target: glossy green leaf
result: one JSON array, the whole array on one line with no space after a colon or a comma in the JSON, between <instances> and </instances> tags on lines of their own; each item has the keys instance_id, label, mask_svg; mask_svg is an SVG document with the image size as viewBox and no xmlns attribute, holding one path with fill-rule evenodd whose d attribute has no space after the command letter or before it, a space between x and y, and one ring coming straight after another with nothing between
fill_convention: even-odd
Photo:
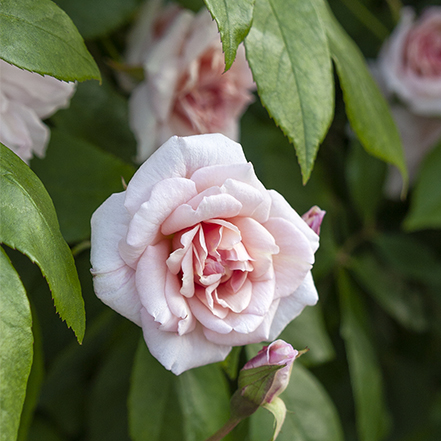
<instances>
[{"instance_id":1,"label":"glossy green leaf","mask_svg":"<svg viewBox=\"0 0 441 441\"><path fill-rule=\"evenodd\" d=\"M54 0L69 16L77 27L84 39L92 39L109 33L117 28L127 22L137 7L142 2L139 0Z\"/></svg>"},{"instance_id":2,"label":"glossy green leaf","mask_svg":"<svg viewBox=\"0 0 441 441\"><path fill-rule=\"evenodd\" d=\"M130 434L134 441L154 441L158 440L179 441L196 441L205 439L217 431L229 418L229 395L226 381L219 364L205 366L187 371L177 377L168 371L154 358L150 354L143 339L138 347L133 370L129 400L129 412Z\"/></svg>"},{"instance_id":3,"label":"glossy green leaf","mask_svg":"<svg viewBox=\"0 0 441 441\"><path fill-rule=\"evenodd\" d=\"M304 183L308 180L313 167L319 144L325 136L333 117L334 105L334 91L331 60L325 30L314 4L315 0L293 0L288 7L283 0L256 0L252 27L245 41L247 56L260 97L265 107L285 134L294 144L301 169Z\"/></svg>"},{"instance_id":4,"label":"glossy green leaf","mask_svg":"<svg viewBox=\"0 0 441 441\"><path fill-rule=\"evenodd\" d=\"M368 316L359 294L346 273L341 271L338 276L338 285L341 309L341 326L340 331L345 343L355 405L357 429L360 441L374 441L384 439L389 429L390 418L385 402L382 373L376 357L375 350L371 342L367 329L367 320Z\"/></svg>"},{"instance_id":5,"label":"glossy green leaf","mask_svg":"<svg viewBox=\"0 0 441 441\"><path fill-rule=\"evenodd\" d=\"M124 191L122 177L127 183L134 172L134 168L113 156L97 148L93 145L58 130L52 130L50 143L44 159L35 158L32 162L32 167L44 184L52 198L59 217L60 227L66 241L73 242L88 239L90 235L90 218L93 213L103 201L113 193Z\"/></svg>"},{"instance_id":6,"label":"glossy green leaf","mask_svg":"<svg viewBox=\"0 0 441 441\"><path fill-rule=\"evenodd\" d=\"M326 29L331 54L336 67L343 93L347 115L352 128L368 153L398 167L407 186L407 173L400 136L391 115L387 104L378 87L369 72L363 55L335 18L324 0L313 0L316 6Z\"/></svg>"},{"instance_id":7,"label":"glossy green leaf","mask_svg":"<svg viewBox=\"0 0 441 441\"><path fill-rule=\"evenodd\" d=\"M0 441L7 441L16 439L20 421L20 417L25 397L27 383L31 368L33 356L33 344L31 312L27 295L18 275L2 247L0 247L0 285L1 289L0 302L0 426Z\"/></svg>"},{"instance_id":8,"label":"glossy green leaf","mask_svg":"<svg viewBox=\"0 0 441 441\"><path fill-rule=\"evenodd\" d=\"M249 33L253 17L253 11L255 0L244 0L239 2L235 0L204 0L207 7L218 26L222 42L222 46L225 56L226 71L230 68L236 56L236 52L239 45Z\"/></svg>"},{"instance_id":9,"label":"glossy green leaf","mask_svg":"<svg viewBox=\"0 0 441 441\"><path fill-rule=\"evenodd\" d=\"M376 260L374 256L366 253L366 254L354 257L351 262L350 268L357 280L362 286L378 303L387 312L403 326L416 331L424 331L428 325L424 311L424 307L419 289L413 288L409 281L405 279L380 262Z\"/></svg>"},{"instance_id":10,"label":"glossy green leaf","mask_svg":"<svg viewBox=\"0 0 441 441\"><path fill-rule=\"evenodd\" d=\"M299 363L294 363L291 376L290 382L287 388L280 396L286 405L287 411L286 417L277 441L343 441L343 434L341 424L336 410L330 398L321 384L314 376ZM250 441L269 441L273 434L274 417L266 410L262 408L251 416Z\"/></svg>"},{"instance_id":11,"label":"glossy green leaf","mask_svg":"<svg viewBox=\"0 0 441 441\"><path fill-rule=\"evenodd\" d=\"M45 188L29 167L5 146L0 145L1 150L0 159L0 178L1 182L0 201L0 209L2 213L2 221L0 225L0 241L22 252L38 265L49 284L57 311L68 326L72 328L79 342L83 339L85 328L85 313L80 284L71 252L60 232L56 213L52 202Z\"/></svg>"},{"instance_id":12,"label":"glossy green leaf","mask_svg":"<svg viewBox=\"0 0 441 441\"><path fill-rule=\"evenodd\" d=\"M0 58L23 69L53 76L63 81L83 81L89 79L101 79L99 70L91 55L88 51L80 34L68 16L59 7L49 0L1 0L0 5Z\"/></svg>"},{"instance_id":13,"label":"glossy green leaf","mask_svg":"<svg viewBox=\"0 0 441 441\"><path fill-rule=\"evenodd\" d=\"M436 229L441 229L441 171L441 143L436 148L429 153L422 164L415 186L414 192L411 196L411 204L409 212L405 220L404 225L407 230Z\"/></svg>"},{"instance_id":14,"label":"glossy green leaf","mask_svg":"<svg viewBox=\"0 0 441 441\"><path fill-rule=\"evenodd\" d=\"M307 347L309 350L300 360L305 364L310 365L324 363L334 358L335 352L331 341L325 326L322 309L320 303L312 307L307 306L298 317L289 324L281 334L280 338L286 341L299 351Z\"/></svg>"}]
</instances>

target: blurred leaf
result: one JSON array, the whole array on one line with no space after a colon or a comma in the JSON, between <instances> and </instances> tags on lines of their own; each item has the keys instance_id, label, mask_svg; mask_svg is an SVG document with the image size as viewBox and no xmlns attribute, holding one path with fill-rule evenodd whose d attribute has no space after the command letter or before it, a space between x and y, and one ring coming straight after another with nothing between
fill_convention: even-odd
<instances>
[{"instance_id":1,"label":"blurred leaf","mask_svg":"<svg viewBox=\"0 0 441 441\"><path fill-rule=\"evenodd\" d=\"M0 440L5 441L16 440L23 405L25 398L27 381L31 370L33 355L33 342L31 313L27 295L18 275L2 247L0 247L0 284L1 288L0 305L0 429Z\"/></svg>"},{"instance_id":2,"label":"blurred leaf","mask_svg":"<svg viewBox=\"0 0 441 441\"><path fill-rule=\"evenodd\" d=\"M373 296L380 306L403 326L409 329L420 332L426 330L428 325L421 296L419 290L413 290L408 281L398 276L368 253L354 257L351 261L350 268L359 282L368 293Z\"/></svg>"},{"instance_id":3,"label":"blurred leaf","mask_svg":"<svg viewBox=\"0 0 441 441\"><path fill-rule=\"evenodd\" d=\"M130 376L140 331L138 327L125 319L113 340L108 352L102 359L99 367L96 371L91 389L87 394L88 404L87 426L88 430L87 441L129 441L127 405L127 400L130 384Z\"/></svg>"},{"instance_id":4,"label":"blurred leaf","mask_svg":"<svg viewBox=\"0 0 441 441\"><path fill-rule=\"evenodd\" d=\"M44 415L48 415L51 421L62 431L63 439L69 439L77 437L83 430L85 404L90 392L90 381L97 364L105 352L111 339L121 328L118 324L119 316L107 309L103 314L90 325L82 346L70 344L60 353L51 366L42 388L39 403L39 409Z\"/></svg>"},{"instance_id":5,"label":"blurred leaf","mask_svg":"<svg viewBox=\"0 0 441 441\"><path fill-rule=\"evenodd\" d=\"M256 0L252 27L245 41L247 56L262 102L281 129L294 144L305 184L308 180L313 167L319 144L324 138L332 120L334 104L334 91L332 69L325 31L314 5L314 0L293 0L289 6L282 0Z\"/></svg>"},{"instance_id":6,"label":"blurred leaf","mask_svg":"<svg viewBox=\"0 0 441 441\"><path fill-rule=\"evenodd\" d=\"M398 167L407 186L407 173L400 136L390 113L388 105L370 74L363 56L359 49L342 28L335 18L324 0L314 0L325 26L328 38L329 46L337 71L343 93L347 115L352 128L368 153L394 165Z\"/></svg>"},{"instance_id":7,"label":"blurred leaf","mask_svg":"<svg viewBox=\"0 0 441 441\"><path fill-rule=\"evenodd\" d=\"M53 204L43 185L34 173L8 148L0 145L1 150L0 161L0 177L1 181L0 204L0 210L2 214L2 221L0 225L0 240L12 248L16 248L37 263L48 282L57 311L68 326L72 328L80 344L85 333L85 319L84 304L81 294L81 289L72 255L60 232L56 214Z\"/></svg>"},{"instance_id":8,"label":"blurred leaf","mask_svg":"<svg viewBox=\"0 0 441 441\"><path fill-rule=\"evenodd\" d=\"M82 140L57 130L52 130L50 143L44 159L33 158L32 166L45 185L54 202L59 218L61 230L66 241L73 242L84 240L90 237L90 218L93 213L103 201L113 193L124 190L121 178L123 178L128 182L134 172L134 168L113 156Z\"/></svg>"},{"instance_id":9,"label":"blurred leaf","mask_svg":"<svg viewBox=\"0 0 441 441\"><path fill-rule=\"evenodd\" d=\"M33 360L31 369L27 384L26 394L22 412L21 415L17 441L26 441L28 438L28 434L29 428L32 422L40 391L44 376L44 361L41 331L40 326L36 312L33 305L31 309L32 315L32 327L34 339L33 350Z\"/></svg>"},{"instance_id":10,"label":"blurred leaf","mask_svg":"<svg viewBox=\"0 0 441 441\"><path fill-rule=\"evenodd\" d=\"M409 280L419 281L425 284L431 284L437 287L441 287L441 262L432 249L424 243L411 236L398 233L385 233L375 237L374 244L384 260L398 271Z\"/></svg>"},{"instance_id":11,"label":"blurred leaf","mask_svg":"<svg viewBox=\"0 0 441 441\"><path fill-rule=\"evenodd\" d=\"M310 307L307 305L300 315L287 326L280 336L280 338L288 342L295 348L300 350L306 347L310 349L306 354L302 356L300 360L305 364L310 365L324 363L334 358L335 354L333 346L325 327L322 310L320 304Z\"/></svg>"},{"instance_id":12,"label":"blurred leaf","mask_svg":"<svg viewBox=\"0 0 441 441\"><path fill-rule=\"evenodd\" d=\"M232 349L224 361L220 363L223 369L227 375L230 380L234 380L238 377L239 360L242 349L242 347L238 346L232 348Z\"/></svg>"},{"instance_id":13,"label":"blurred leaf","mask_svg":"<svg viewBox=\"0 0 441 441\"><path fill-rule=\"evenodd\" d=\"M384 397L382 373L367 331L367 313L359 295L346 273L342 270L338 276L338 286L341 308L341 327L340 331L345 343L346 350L356 411L356 420L358 433L360 441L374 441L384 439L389 430L390 421Z\"/></svg>"},{"instance_id":14,"label":"blurred leaf","mask_svg":"<svg viewBox=\"0 0 441 441\"><path fill-rule=\"evenodd\" d=\"M136 155L136 142L134 136L129 127L128 105L127 100L117 93L105 80L101 86L96 82L86 82L78 85L75 94L71 100L69 108L58 111L51 119L57 127L102 149L115 155L127 162L131 162Z\"/></svg>"},{"instance_id":15,"label":"blurred leaf","mask_svg":"<svg viewBox=\"0 0 441 441\"><path fill-rule=\"evenodd\" d=\"M33 422L28 436L27 441L65 441L58 434L56 429L42 419L37 417Z\"/></svg>"},{"instance_id":16,"label":"blurred leaf","mask_svg":"<svg viewBox=\"0 0 441 441\"><path fill-rule=\"evenodd\" d=\"M411 199L411 204L409 212L405 220L404 225L406 229L411 231L430 228L441 229L441 172L441 143L426 156L420 170Z\"/></svg>"},{"instance_id":17,"label":"blurred leaf","mask_svg":"<svg viewBox=\"0 0 441 441\"><path fill-rule=\"evenodd\" d=\"M255 0L245 0L238 2L235 0L205 0L206 5L218 26L221 37L223 51L225 55L226 72L231 66L236 56L236 52L239 45L249 33L253 17L253 11Z\"/></svg>"},{"instance_id":18,"label":"blurred leaf","mask_svg":"<svg viewBox=\"0 0 441 441\"><path fill-rule=\"evenodd\" d=\"M84 39L92 39L109 33L127 22L141 2L140 0L54 0L69 16L78 28Z\"/></svg>"},{"instance_id":19,"label":"blurred leaf","mask_svg":"<svg viewBox=\"0 0 441 441\"><path fill-rule=\"evenodd\" d=\"M287 410L286 418L276 441L343 441L343 435L341 424L336 409L323 387L313 375L300 364L294 362L290 382L287 388L279 397L285 402ZM272 437L273 416L262 408L251 416L251 428L250 441L268 441Z\"/></svg>"},{"instance_id":20,"label":"blurred leaf","mask_svg":"<svg viewBox=\"0 0 441 441\"><path fill-rule=\"evenodd\" d=\"M41 74L47 74L65 81L83 81L89 79L101 79L99 69L85 45L81 36L68 16L50 0L2 0L0 4L0 58L21 68Z\"/></svg>"},{"instance_id":21,"label":"blurred leaf","mask_svg":"<svg viewBox=\"0 0 441 441\"><path fill-rule=\"evenodd\" d=\"M351 142L351 149L348 156L347 173L348 188L357 211L366 224L373 224L378 207L383 196L383 185L387 170L387 165L367 153L361 147L357 139Z\"/></svg>"},{"instance_id":22,"label":"blurred leaf","mask_svg":"<svg viewBox=\"0 0 441 441\"><path fill-rule=\"evenodd\" d=\"M219 364L214 364L186 371L178 377L168 371L154 358L150 354L143 339L139 341L132 378L129 399L129 414L130 432L134 441L154 441L158 440L177 441L197 441L202 440L213 434L229 419L229 396L226 381Z\"/></svg>"}]
</instances>

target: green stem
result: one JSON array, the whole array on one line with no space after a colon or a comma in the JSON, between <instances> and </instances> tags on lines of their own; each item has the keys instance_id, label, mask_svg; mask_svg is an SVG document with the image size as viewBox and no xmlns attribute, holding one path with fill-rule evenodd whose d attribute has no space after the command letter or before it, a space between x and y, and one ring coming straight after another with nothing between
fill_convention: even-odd
<instances>
[{"instance_id":1,"label":"green stem","mask_svg":"<svg viewBox=\"0 0 441 441\"><path fill-rule=\"evenodd\" d=\"M345 5L357 18L363 25L367 28L382 42L390 33L386 26L373 14L369 10L360 0L341 0Z\"/></svg>"},{"instance_id":2,"label":"green stem","mask_svg":"<svg viewBox=\"0 0 441 441\"><path fill-rule=\"evenodd\" d=\"M230 418L225 425L218 430L215 434L210 437L205 440L207 441L219 441L221 440L233 430L241 420L242 419L234 418Z\"/></svg>"},{"instance_id":3,"label":"green stem","mask_svg":"<svg viewBox=\"0 0 441 441\"><path fill-rule=\"evenodd\" d=\"M81 253L83 251L90 248L91 244L92 243L88 240L87 240L80 243L73 247L71 251L73 256L75 257Z\"/></svg>"},{"instance_id":4,"label":"green stem","mask_svg":"<svg viewBox=\"0 0 441 441\"><path fill-rule=\"evenodd\" d=\"M401 9L403 6L401 0L386 0L388 4L390 10L395 23L399 23L398 22L400 18L400 13Z\"/></svg>"}]
</instances>

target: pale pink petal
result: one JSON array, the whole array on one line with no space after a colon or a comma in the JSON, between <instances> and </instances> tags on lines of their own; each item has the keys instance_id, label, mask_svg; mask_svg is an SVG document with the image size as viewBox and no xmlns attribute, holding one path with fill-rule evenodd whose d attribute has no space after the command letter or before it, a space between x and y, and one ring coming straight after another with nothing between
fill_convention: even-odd
<instances>
[{"instance_id":1,"label":"pale pink petal","mask_svg":"<svg viewBox=\"0 0 441 441\"><path fill-rule=\"evenodd\" d=\"M261 323L253 332L247 333L241 333L233 331L227 334L222 334L214 332L208 328L204 328L204 335L212 342L218 344L230 344L233 346L239 346L256 343L269 340L270 327L273 320L274 315L280 300L276 300L273 304Z\"/></svg>"},{"instance_id":2,"label":"pale pink petal","mask_svg":"<svg viewBox=\"0 0 441 441\"><path fill-rule=\"evenodd\" d=\"M181 269L182 262L185 256L189 251L192 252L192 246L194 237L198 232L201 226L197 225L197 226L181 235L179 241L182 246L173 251L167 259L166 263L169 269L173 274L177 274Z\"/></svg>"},{"instance_id":3,"label":"pale pink petal","mask_svg":"<svg viewBox=\"0 0 441 441\"><path fill-rule=\"evenodd\" d=\"M274 340L291 321L301 313L305 306L311 306L316 304L318 300L318 296L311 273L308 273L304 281L296 291L290 296L281 298L280 303L271 326L271 330L268 337L269 340Z\"/></svg>"},{"instance_id":4,"label":"pale pink petal","mask_svg":"<svg viewBox=\"0 0 441 441\"><path fill-rule=\"evenodd\" d=\"M125 266L125 263L121 257L118 250L118 242L125 237L130 220L130 216L124 207L125 192L112 194L94 213L91 219L91 254L92 274L107 273Z\"/></svg>"},{"instance_id":5,"label":"pale pink petal","mask_svg":"<svg viewBox=\"0 0 441 441\"><path fill-rule=\"evenodd\" d=\"M174 177L181 177L190 178L197 169L204 167L217 164L229 165L247 162L241 146L237 143L220 134L204 134L185 138L179 137L172 137L153 153L145 163L141 165L131 180L127 189L126 204L127 210L133 215L145 201L149 199L153 187L157 182Z\"/></svg>"},{"instance_id":6,"label":"pale pink petal","mask_svg":"<svg viewBox=\"0 0 441 441\"><path fill-rule=\"evenodd\" d=\"M318 248L319 244L319 237L306 223L301 217L288 203L282 195L277 192L273 190L268 190L269 193L272 199L272 205L271 210L270 217L278 217L283 218L289 221L296 227L304 234L311 244L311 250L315 253Z\"/></svg>"},{"instance_id":7,"label":"pale pink petal","mask_svg":"<svg viewBox=\"0 0 441 441\"><path fill-rule=\"evenodd\" d=\"M223 314L222 318L216 316L202 300L205 300L203 296L196 295L188 299L188 302L192 311L196 318L204 327L212 330L217 333L226 334L232 330L232 326L228 325L224 320L225 314ZM222 309L227 313L228 310L219 307L217 308Z\"/></svg>"},{"instance_id":8,"label":"pale pink petal","mask_svg":"<svg viewBox=\"0 0 441 441\"><path fill-rule=\"evenodd\" d=\"M242 312L249 314L263 316L267 314L270 309L273 302L275 298L275 278L271 277L264 281L252 282L253 287L253 291L251 300L249 306Z\"/></svg>"},{"instance_id":9,"label":"pale pink petal","mask_svg":"<svg viewBox=\"0 0 441 441\"><path fill-rule=\"evenodd\" d=\"M249 280L245 279L240 289L236 292L234 292L229 288L227 283L220 285L217 289L217 298L218 302L222 307L229 308L232 312L236 313L240 313L250 304L251 298L253 294L253 284Z\"/></svg>"},{"instance_id":10,"label":"pale pink petal","mask_svg":"<svg viewBox=\"0 0 441 441\"><path fill-rule=\"evenodd\" d=\"M135 273L129 266L124 266L111 272L94 274L93 282L96 295L104 303L117 312L135 323L141 325L140 311L142 306L136 289L135 278Z\"/></svg>"},{"instance_id":11,"label":"pale pink petal","mask_svg":"<svg viewBox=\"0 0 441 441\"><path fill-rule=\"evenodd\" d=\"M161 227L162 234L167 235L174 233L188 227L195 225L200 222L218 217L229 218L236 216L240 212L242 205L232 196L225 194L220 194L204 198L195 211L189 204L180 205L163 223Z\"/></svg>"},{"instance_id":12,"label":"pale pink petal","mask_svg":"<svg viewBox=\"0 0 441 441\"><path fill-rule=\"evenodd\" d=\"M265 226L275 239L280 251L279 253L273 256L273 263L276 280L276 290L277 296L283 297L292 294L301 284L308 273L311 269L314 262L314 253L312 249L311 244L301 231L294 225L286 220L281 218L270 218L265 224Z\"/></svg>"},{"instance_id":13,"label":"pale pink petal","mask_svg":"<svg viewBox=\"0 0 441 441\"><path fill-rule=\"evenodd\" d=\"M174 333L160 331L157 324L145 309L141 309L141 315L144 338L151 353L165 368L171 370L174 374L178 375L187 370L196 367L224 360L232 348L230 345L221 345L213 343L207 340L203 333L201 326L197 326L192 332L180 336Z\"/></svg>"},{"instance_id":14,"label":"pale pink petal","mask_svg":"<svg viewBox=\"0 0 441 441\"><path fill-rule=\"evenodd\" d=\"M176 318L172 313L165 297L166 283L168 269L165 263L168 256L170 244L169 240L164 240L153 246L149 246L139 260L136 275L136 284L138 293L141 303L155 321L166 326L168 322ZM170 283L170 290L172 286Z\"/></svg>"}]
</instances>

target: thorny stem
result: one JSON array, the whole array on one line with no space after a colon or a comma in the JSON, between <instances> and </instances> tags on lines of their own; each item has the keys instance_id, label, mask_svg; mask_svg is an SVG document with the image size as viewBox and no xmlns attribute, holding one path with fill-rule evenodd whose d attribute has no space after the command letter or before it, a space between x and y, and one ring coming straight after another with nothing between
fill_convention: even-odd
<instances>
[{"instance_id":1,"label":"thorny stem","mask_svg":"<svg viewBox=\"0 0 441 441\"><path fill-rule=\"evenodd\" d=\"M233 430L241 420L240 418L233 418L233 417L228 420L226 424L222 427L214 434L210 437L205 440L207 441L219 441L221 440Z\"/></svg>"}]
</instances>

